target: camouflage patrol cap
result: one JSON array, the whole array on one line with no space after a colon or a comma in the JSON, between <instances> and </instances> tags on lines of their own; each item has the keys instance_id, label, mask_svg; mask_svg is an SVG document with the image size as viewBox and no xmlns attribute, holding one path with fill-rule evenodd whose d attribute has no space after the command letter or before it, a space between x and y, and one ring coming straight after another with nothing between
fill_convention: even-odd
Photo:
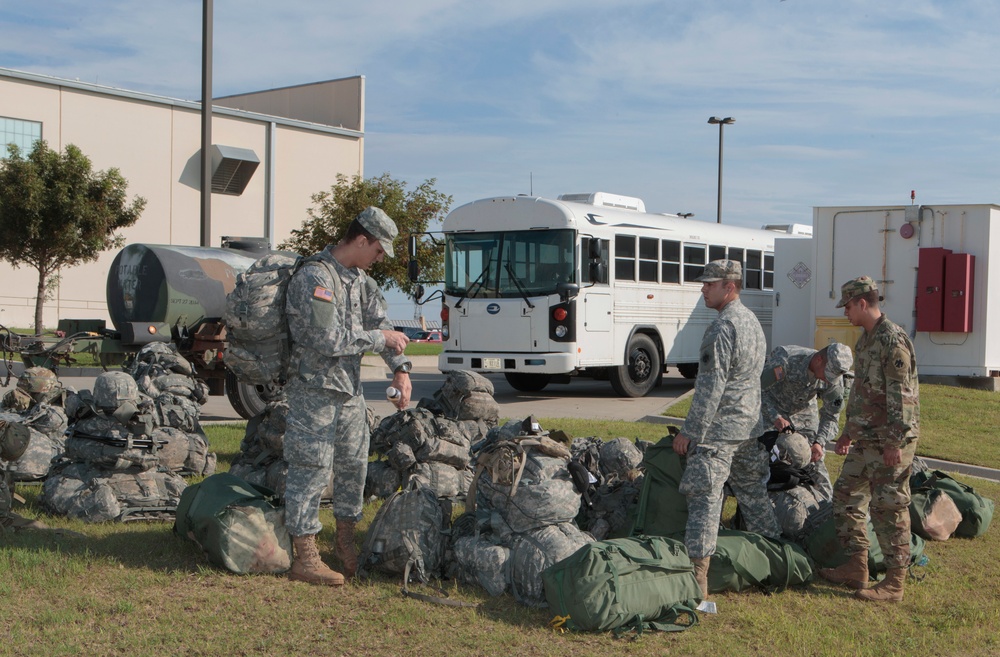
<instances>
[{"instance_id":1,"label":"camouflage patrol cap","mask_svg":"<svg viewBox=\"0 0 1000 657\"><path fill-rule=\"evenodd\" d=\"M114 410L118 408L125 402L137 402L139 398L139 392L137 383L130 375L124 372L104 372L97 377L94 384L93 393L94 402L97 408Z\"/></svg>"},{"instance_id":2,"label":"camouflage patrol cap","mask_svg":"<svg viewBox=\"0 0 1000 657\"><path fill-rule=\"evenodd\" d=\"M716 260L706 264L703 274L695 279L697 282L714 282L724 280L742 281L742 268L739 262L731 260Z\"/></svg>"},{"instance_id":3,"label":"camouflage patrol cap","mask_svg":"<svg viewBox=\"0 0 1000 657\"><path fill-rule=\"evenodd\" d=\"M777 460L797 469L805 468L811 461L811 449L808 441L804 435L797 433L781 433L776 440L773 448L774 456Z\"/></svg>"},{"instance_id":4,"label":"camouflage patrol cap","mask_svg":"<svg viewBox=\"0 0 1000 657\"><path fill-rule=\"evenodd\" d=\"M378 240L389 257L394 257L393 242L398 234L398 228L390 217L380 208L370 206L357 215L356 219L363 228Z\"/></svg>"},{"instance_id":5,"label":"camouflage patrol cap","mask_svg":"<svg viewBox=\"0 0 1000 657\"><path fill-rule=\"evenodd\" d=\"M840 343L831 343L826 349L826 356L825 377L828 383L833 383L839 380L843 374L849 371L853 364L853 353L849 347Z\"/></svg>"},{"instance_id":6,"label":"camouflage patrol cap","mask_svg":"<svg viewBox=\"0 0 1000 657\"><path fill-rule=\"evenodd\" d=\"M878 287L871 277L867 276L861 276L846 283L841 287L842 294L840 302L835 306L839 308L845 307L848 302L854 298L873 290L877 291Z\"/></svg>"},{"instance_id":7,"label":"camouflage patrol cap","mask_svg":"<svg viewBox=\"0 0 1000 657\"><path fill-rule=\"evenodd\" d=\"M42 367L31 367L26 369L18 379L17 388L18 388L32 395L47 393L60 387L60 383L56 375L52 370Z\"/></svg>"}]
</instances>

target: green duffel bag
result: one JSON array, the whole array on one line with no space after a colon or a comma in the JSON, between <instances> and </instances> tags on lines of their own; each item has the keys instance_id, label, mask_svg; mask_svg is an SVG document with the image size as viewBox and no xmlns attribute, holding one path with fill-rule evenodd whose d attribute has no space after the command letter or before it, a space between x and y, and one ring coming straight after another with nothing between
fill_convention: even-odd
<instances>
[{"instance_id":1,"label":"green duffel bag","mask_svg":"<svg viewBox=\"0 0 1000 657\"><path fill-rule=\"evenodd\" d=\"M292 555L291 539L284 525L284 507L277 505L278 498L274 492L264 487L255 485L227 472L211 475L198 484L188 486L182 494L176 510L175 533L196 543L213 564L238 574L255 573L279 573L287 571L291 567Z\"/></svg>"},{"instance_id":2,"label":"green duffel bag","mask_svg":"<svg viewBox=\"0 0 1000 657\"><path fill-rule=\"evenodd\" d=\"M937 470L928 470L915 473L911 476L910 483L912 491L942 490L948 493L961 513L962 519L954 533L955 536L970 538L978 537L985 533L991 524L994 511L994 501L979 494L971 487L956 480L944 472Z\"/></svg>"},{"instance_id":3,"label":"green duffel bag","mask_svg":"<svg viewBox=\"0 0 1000 657\"><path fill-rule=\"evenodd\" d=\"M546 600L555 614L552 625L582 631L614 631L621 633L634 629L639 632L649 629L664 631L681 631L697 623L698 619L695 609L701 598L693 567L682 542L662 537L633 537L594 542L582 547L568 557L543 571L542 578Z\"/></svg>"},{"instance_id":4,"label":"green duffel bag","mask_svg":"<svg viewBox=\"0 0 1000 657\"><path fill-rule=\"evenodd\" d=\"M788 587L808 583L813 577L813 567L810 558L801 546L781 539L770 539L761 535L737 530L719 530L716 551L712 556L708 576L708 592L740 591L750 588L757 588L769 593L783 590Z\"/></svg>"},{"instance_id":5,"label":"green duffel bag","mask_svg":"<svg viewBox=\"0 0 1000 657\"><path fill-rule=\"evenodd\" d=\"M674 436L668 435L646 450L641 467L644 471L644 478L631 531L631 535L662 536L680 538L684 536L688 516L687 499L678 489L684 471L685 459L674 452L672 446Z\"/></svg>"},{"instance_id":6,"label":"green duffel bag","mask_svg":"<svg viewBox=\"0 0 1000 657\"><path fill-rule=\"evenodd\" d=\"M804 539L802 544L813 561L816 569L837 567L847 562L849 557L837 537L833 515ZM868 566L870 578L874 579L876 572L885 572L884 558L870 518L867 522L867 529L869 545ZM911 564L920 564L923 557L926 541L916 533L911 531Z\"/></svg>"}]
</instances>

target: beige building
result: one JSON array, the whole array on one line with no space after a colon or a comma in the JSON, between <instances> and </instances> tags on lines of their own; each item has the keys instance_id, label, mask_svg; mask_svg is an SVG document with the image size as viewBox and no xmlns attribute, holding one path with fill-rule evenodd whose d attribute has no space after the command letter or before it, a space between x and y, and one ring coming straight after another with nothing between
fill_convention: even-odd
<instances>
[{"instance_id":1,"label":"beige building","mask_svg":"<svg viewBox=\"0 0 1000 657\"><path fill-rule=\"evenodd\" d=\"M140 220L123 233L127 243L201 246L201 104L0 68L0 143L6 156L6 143L14 142L27 152L35 139L44 138L54 151L74 143L90 158L96 171L116 167L129 182L128 197L143 196L148 202ZM214 99L213 103L212 140L213 187L209 246L220 246L223 236L265 237L275 246L306 220L312 194L329 189L338 175L364 175L364 76L348 78ZM107 252L94 262L61 272L60 284L45 307L44 326L54 328L59 318L106 319L105 281L116 252ZM0 323L13 329L33 326L37 272L0 262Z\"/></svg>"}]
</instances>

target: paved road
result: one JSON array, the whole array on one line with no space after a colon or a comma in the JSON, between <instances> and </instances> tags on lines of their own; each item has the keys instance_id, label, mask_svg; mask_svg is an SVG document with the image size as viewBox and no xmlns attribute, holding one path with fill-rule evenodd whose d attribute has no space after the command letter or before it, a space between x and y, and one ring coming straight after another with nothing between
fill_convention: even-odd
<instances>
[{"instance_id":1,"label":"paved road","mask_svg":"<svg viewBox=\"0 0 1000 657\"><path fill-rule=\"evenodd\" d=\"M536 393L525 393L514 390L501 374L489 376L495 387L495 398L501 406L501 416L509 418L522 418L532 414L538 417L574 417L615 420L638 421L649 416L659 416L665 408L678 398L692 389L693 382L673 372L664 376L662 385L645 398L635 399L617 397L609 382L580 379L568 384L552 384L546 390ZM367 357L363 369L363 386L366 399L382 418L395 412L395 407L385 400L385 390L391 378L380 358ZM414 368L410 376L414 386L412 408L423 397L430 397L443 383L444 375L437 370L437 357L414 357ZM212 397L202 408L202 420L206 422L242 421L225 396ZM96 371L83 376L59 376L64 384L79 390L92 388ZM17 382L12 380L5 390Z\"/></svg>"}]
</instances>

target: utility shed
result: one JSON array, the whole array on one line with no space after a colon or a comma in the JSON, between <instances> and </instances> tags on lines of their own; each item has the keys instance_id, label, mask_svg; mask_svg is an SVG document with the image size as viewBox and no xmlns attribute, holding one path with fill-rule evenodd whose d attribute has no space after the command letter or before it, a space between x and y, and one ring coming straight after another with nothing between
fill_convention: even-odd
<instances>
[{"instance_id":1,"label":"utility shed","mask_svg":"<svg viewBox=\"0 0 1000 657\"><path fill-rule=\"evenodd\" d=\"M865 274L875 279L884 298L881 309L891 320L904 327L914 342L921 376L1000 377L1000 258L992 257L1000 252L1000 206L989 204L922 206L816 207L813 213L813 237L808 247L800 241L777 240L775 246L775 344L800 344L820 348L835 340L853 346L862 329L851 326L837 304L842 283Z\"/></svg>"}]
</instances>

